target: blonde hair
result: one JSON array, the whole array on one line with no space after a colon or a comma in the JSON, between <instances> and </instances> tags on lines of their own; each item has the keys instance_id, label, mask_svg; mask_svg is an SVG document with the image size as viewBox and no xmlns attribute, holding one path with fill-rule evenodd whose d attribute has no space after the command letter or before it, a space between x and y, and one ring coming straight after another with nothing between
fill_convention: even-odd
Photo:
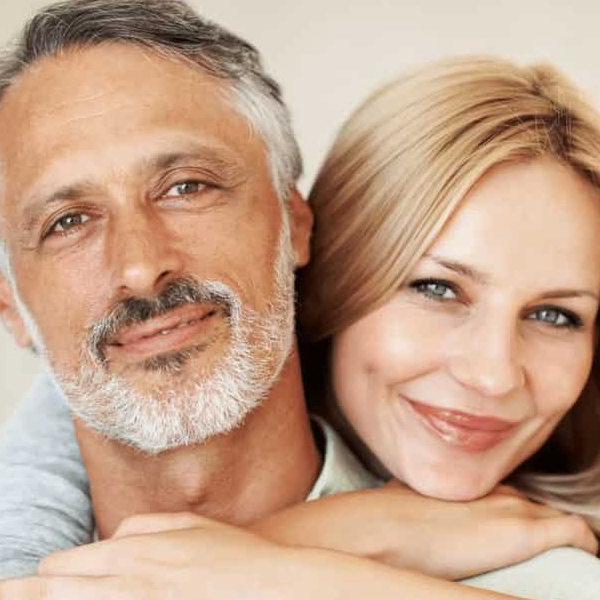
<instances>
[{"instance_id":1,"label":"blonde hair","mask_svg":"<svg viewBox=\"0 0 600 600\"><path fill-rule=\"evenodd\" d=\"M361 105L342 128L309 196L317 220L313 240L313 258L300 277L300 321L309 359L317 371L307 371L308 387L318 394L326 390L324 367L331 337L391 299L471 187L492 167L507 161L522 161L550 155L573 169L600 191L600 117L575 88L554 68L544 65L523 67L492 57L460 57L432 64L411 73L378 90ZM596 531L600 533L600 405L598 364L595 360L585 391L542 449L513 474L512 482L534 499L586 516Z\"/></svg>"}]
</instances>

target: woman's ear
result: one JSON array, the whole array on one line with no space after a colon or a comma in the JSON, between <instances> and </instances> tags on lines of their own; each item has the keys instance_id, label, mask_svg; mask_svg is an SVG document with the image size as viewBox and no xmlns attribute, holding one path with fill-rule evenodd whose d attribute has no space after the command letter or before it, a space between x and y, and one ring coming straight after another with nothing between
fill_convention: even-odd
<instances>
[{"instance_id":1,"label":"woman's ear","mask_svg":"<svg viewBox=\"0 0 600 600\"><path fill-rule=\"evenodd\" d=\"M294 265L297 267L305 266L309 261L310 257L310 240L313 224L313 214L311 208L295 187L291 192L288 202L288 210L290 222L291 236L291 240L295 253L296 260Z\"/></svg>"},{"instance_id":2,"label":"woman's ear","mask_svg":"<svg viewBox=\"0 0 600 600\"><path fill-rule=\"evenodd\" d=\"M32 347L32 340L29 334L26 326L17 309L13 290L11 284L4 275L0 274L0 316L9 332L11 333L17 344L23 347Z\"/></svg>"}]
</instances>

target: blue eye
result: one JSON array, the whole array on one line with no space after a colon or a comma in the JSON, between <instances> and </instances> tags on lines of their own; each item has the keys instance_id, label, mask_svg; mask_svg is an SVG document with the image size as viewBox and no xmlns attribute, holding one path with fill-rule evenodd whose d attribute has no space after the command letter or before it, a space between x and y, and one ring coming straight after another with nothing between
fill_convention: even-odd
<instances>
[{"instance_id":1,"label":"blue eye","mask_svg":"<svg viewBox=\"0 0 600 600\"><path fill-rule=\"evenodd\" d=\"M454 286L446 281L434 279L421 279L410 283L410 287L419 293L435 300L452 300L457 298L457 294Z\"/></svg>"},{"instance_id":2,"label":"blue eye","mask_svg":"<svg viewBox=\"0 0 600 600\"><path fill-rule=\"evenodd\" d=\"M206 185L198 181L185 181L176 184L169 188L164 195L166 197L179 197L183 196L196 194L206 187Z\"/></svg>"},{"instance_id":3,"label":"blue eye","mask_svg":"<svg viewBox=\"0 0 600 600\"><path fill-rule=\"evenodd\" d=\"M548 307L542 307L534 311L527 316L527 319L539 321L558 328L581 327L583 321L575 314L570 311L550 306Z\"/></svg>"}]
</instances>

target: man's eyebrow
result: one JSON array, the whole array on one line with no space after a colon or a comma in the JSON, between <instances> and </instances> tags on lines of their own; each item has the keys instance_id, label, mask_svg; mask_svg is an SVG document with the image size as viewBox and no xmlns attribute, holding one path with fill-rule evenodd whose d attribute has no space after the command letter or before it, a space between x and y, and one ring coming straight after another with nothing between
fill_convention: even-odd
<instances>
[{"instance_id":1,"label":"man's eyebrow","mask_svg":"<svg viewBox=\"0 0 600 600\"><path fill-rule=\"evenodd\" d=\"M456 273L466 277L480 284L484 285L489 283L489 277L484 273L474 268L457 261L448 260L432 254L426 254L424 257L432 260L443 267ZM537 298L538 300L561 299L586 297L590 297L599 302L600 298L598 294L586 289L562 288L542 293Z\"/></svg>"},{"instance_id":2,"label":"man's eyebrow","mask_svg":"<svg viewBox=\"0 0 600 600\"><path fill-rule=\"evenodd\" d=\"M239 177L243 171L243 167L238 160L210 147L199 146L187 151L179 151L163 153L141 159L134 167L134 171L155 171L166 170L190 162L199 163L213 175L225 180ZM21 227L23 233L29 233L34 229L40 214L49 206L64 201L72 201L84 197L99 188L92 180L81 180L61 187L49 193L36 195L28 202L23 212Z\"/></svg>"},{"instance_id":3,"label":"man's eyebrow","mask_svg":"<svg viewBox=\"0 0 600 600\"><path fill-rule=\"evenodd\" d=\"M242 171L242 166L239 161L234 157L209 147L197 147L189 151L183 151L170 152L143 159L137 168L143 170L165 170L190 161L200 162L207 168L215 171L215 175L219 175L227 178L235 175Z\"/></svg>"},{"instance_id":4,"label":"man's eyebrow","mask_svg":"<svg viewBox=\"0 0 600 600\"><path fill-rule=\"evenodd\" d=\"M54 204L67 200L76 200L83 197L91 191L95 186L91 181L82 180L82 181L60 187L56 190L46 197L34 197L27 205L23 211L21 228L24 233L30 233L34 227L43 209Z\"/></svg>"}]
</instances>

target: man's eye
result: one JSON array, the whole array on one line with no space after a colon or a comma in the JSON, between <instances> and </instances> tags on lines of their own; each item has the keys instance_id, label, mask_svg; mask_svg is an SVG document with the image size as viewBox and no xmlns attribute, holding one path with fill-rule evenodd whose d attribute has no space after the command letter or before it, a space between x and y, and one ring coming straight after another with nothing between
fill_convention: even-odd
<instances>
[{"instance_id":1,"label":"man's eye","mask_svg":"<svg viewBox=\"0 0 600 600\"><path fill-rule=\"evenodd\" d=\"M83 213L69 213L56 220L52 226L48 231L46 235L49 235L55 233L65 233L84 224L85 223L90 220L90 216Z\"/></svg>"},{"instance_id":2,"label":"man's eye","mask_svg":"<svg viewBox=\"0 0 600 600\"><path fill-rule=\"evenodd\" d=\"M195 194L203 190L207 186L201 182L195 181L186 181L174 185L168 189L164 196L167 197L178 197Z\"/></svg>"},{"instance_id":3,"label":"man's eye","mask_svg":"<svg viewBox=\"0 0 600 600\"><path fill-rule=\"evenodd\" d=\"M536 320L559 328L578 327L582 325L581 319L575 314L565 310L551 307L545 307L533 311L527 318L531 320Z\"/></svg>"},{"instance_id":4,"label":"man's eye","mask_svg":"<svg viewBox=\"0 0 600 600\"><path fill-rule=\"evenodd\" d=\"M452 285L446 282L438 280L418 280L411 283L410 287L414 289L418 292L430 298L441 300L449 300L456 299L457 295Z\"/></svg>"}]
</instances>

